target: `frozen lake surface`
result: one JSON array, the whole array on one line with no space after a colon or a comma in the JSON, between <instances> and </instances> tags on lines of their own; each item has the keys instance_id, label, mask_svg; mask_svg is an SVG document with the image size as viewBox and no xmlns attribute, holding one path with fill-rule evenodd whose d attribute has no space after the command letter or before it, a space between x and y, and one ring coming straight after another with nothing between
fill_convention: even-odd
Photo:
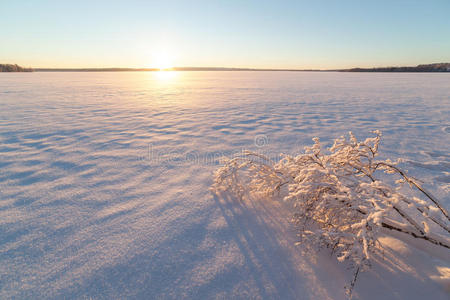
<instances>
[{"instance_id":1,"label":"frozen lake surface","mask_svg":"<svg viewBox=\"0 0 450 300\"><path fill-rule=\"evenodd\" d=\"M380 152L387 157L406 159L402 166L421 181L450 208L450 74L270 72L137 72L115 73L38 73L0 74L0 298L89 298L228 299L232 298L277 299L345 299L344 286L352 275L328 253L320 252L315 260L302 255L295 243L296 234L289 221L289 213L276 203L239 203L214 197L209 190L220 158L247 149L264 152L274 157L280 153L299 153L317 135L325 144L351 130L361 139L377 128L384 133ZM429 258L426 253L386 236L393 252L401 253L406 259L396 262L397 269L384 268L381 262L359 277L354 296L366 299L447 299L448 291L431 278L450 275L450 260Z\"/></svg>"}]
</instances>

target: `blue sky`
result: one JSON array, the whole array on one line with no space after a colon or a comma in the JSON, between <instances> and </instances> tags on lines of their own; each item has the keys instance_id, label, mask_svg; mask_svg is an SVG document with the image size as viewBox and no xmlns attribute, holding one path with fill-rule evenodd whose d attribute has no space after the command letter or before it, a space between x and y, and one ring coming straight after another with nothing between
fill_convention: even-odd
<instances>
[{"instance_id":1,"label":"blue sky","mask_svg":"<svg viewBox=\"0 0 450 300\"><path fill-rule=\"evenodd\" d=\"M160 65L175 66L209 66L275 68L340 68L357 66L415 65L421 63L450 62L450 0L413 1L345 1L194 1L94 1L0 0L0 64L9 62L31 67L152 67Z\"/></svg>"}]
</instances>

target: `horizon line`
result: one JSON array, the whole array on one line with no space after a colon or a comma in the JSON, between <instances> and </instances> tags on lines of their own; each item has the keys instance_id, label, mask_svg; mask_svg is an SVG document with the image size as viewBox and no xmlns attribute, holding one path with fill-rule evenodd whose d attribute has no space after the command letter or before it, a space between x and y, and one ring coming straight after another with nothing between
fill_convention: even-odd
<instances>
[{"instance_id":1,"label":"horizon line","mask_svg":"<svg viewBox=\"0 0 450 300\"><path fill-rule=\"evenodd\" d=\"M272 71L276 72L280 71L289 72L355 72L450 72L450 63L439 62L441 63L420 64L413 66L398 66L376 67L364 68L360 67L326 69L311 69L283 68L256 68L234 67L182 67L160 68L137 68L117 67L71 68L32 68L33 70L42 72L49 71L47 72L55 71L68 72L72 71L77 72L108 72L145 71L149 72L172 71Z\"/></svg>"},{"instance_id":2,"label":"horizon line","mask_svg":"<svg viewBox=\"0 0 450 300\"><path fill-rule=\"evenodd\" d=\"M421 64L413 66L395 66L373 67L356 67L344 68L322 69L306 68L308 69L296 68L261 68L239 67L195 67L191 66L181 67L159 68L149 67L148 68L142 67L133 68L129 67L78 67L80 68L68 67L57 68L51 67L31 67L27 68L38 72L53 71L89 71L93 72L124 71L146 71L150 72L169 71L266 71L309 72L313 71L318 72L354 71L423 71L430 70L428 71L439 69L447 72L450 71L450 63L439 62L441 63L437 63Z\"/></svg>"},{"instance_id":3,"label":"horizon line","mask_svg":"<svg viewBox=\"0 0 450 300\"><path fill-rule=\"evenodd\" d=\"M357 69L373 69L396 68L415 68L421 66L427 66L445 64L450 64L450 63L446 62L440 62L438 63L434 63L420 64L412 66L410 65L382 66L362 67L356 66L344 68L330 68L332 69L324 68L326 69L318 68L262 68L240 67L218 67L214 66L210 67L197 67L193 66L175 67L166 68L142 67L70 67L31 67L32 69L37 70L100 70L133 71L204 71L215 71L213 70L222 71L337 71Z\"/></svg>"}]
</instances>

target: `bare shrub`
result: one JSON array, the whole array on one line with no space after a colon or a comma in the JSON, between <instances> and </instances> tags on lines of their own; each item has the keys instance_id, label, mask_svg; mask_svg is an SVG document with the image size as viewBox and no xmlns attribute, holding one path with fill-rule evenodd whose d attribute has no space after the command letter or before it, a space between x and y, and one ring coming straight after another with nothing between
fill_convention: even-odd
<instances>
[{"instance_id":1,"label":"bare shrub","mask_svg":"<svg viewBox=\"0 0 450 300\"><path fill-rule=\"evenodd\" d=\"M375 136L359 142L350 131L348 138L343 136L335 140L333 146L327 150L323 148L318 138L314 138L314 144L310 147L305 147L305 153L295 156L283 155L281 160L277 163L262 154L246 151L241 155L230 159L215 173L214 189L229 191L242 198L249 193L263 193L276 199L282 199L292 204L302 243L310 243L319 247L328 247L340 262L350 260L354 268L354 277L346 291L350 297L358 274L370 265L371 252L376 251L381 227L397 231L439 246L450 248L448 213L435 197L421 186L417 180L409 176L396 165L401 161L381 160L377 159L382 132L374 131Z\"/></svg>"}]
</instances>

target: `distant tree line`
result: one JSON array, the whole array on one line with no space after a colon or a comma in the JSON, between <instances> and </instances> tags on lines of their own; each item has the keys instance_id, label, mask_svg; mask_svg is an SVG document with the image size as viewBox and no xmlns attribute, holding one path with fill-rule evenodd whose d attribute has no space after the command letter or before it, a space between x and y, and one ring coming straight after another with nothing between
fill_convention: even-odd
<instances>
[{"instance_id":1,"label":"distant tree line","mask_svg":"<svg viewBox=\"0 0 450 300\"><path fill-rule=\"evenodd\" d=\"M0 64L0 72L33 72L33 69L31 68L24 68L16 64Z\"/></svg>"},{"instance_id":2,"label":"distant tree line","mask_svg":"<svg viewBox=\"0 0 450 300\"><path fill-rule=\"evenodd\" d=\"M450 63L436 63L434 64L424 64L413 67L390 67L368 68L356 68L343 70L341 71L356 72L450 72Z\"/></svg>"}]
</instances>

